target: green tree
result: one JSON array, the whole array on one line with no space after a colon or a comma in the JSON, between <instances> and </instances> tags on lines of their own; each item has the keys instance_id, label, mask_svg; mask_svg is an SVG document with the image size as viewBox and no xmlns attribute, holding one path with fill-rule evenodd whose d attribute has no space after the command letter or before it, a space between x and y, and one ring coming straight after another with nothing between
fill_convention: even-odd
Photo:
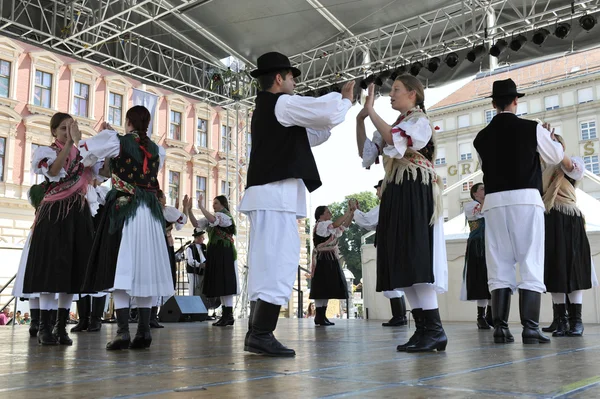
<instances>
[{"instance_id":1,"label":"green tree","mask_svg":"<svg viewBox=\"0 0 600 399\"><path fill-rule=\"evenodd\" d=\"M356 223L352 223L350 227L345 231L339 242L340 255L342 256L348 268L355 276L355 284L359 282L362 277L362 267L360 247L361 247L361 237L369 231L359 227ZM368 191L362 192L346 196L344 201L340 203L338 202L328 205L334 220L344 214L347 208L348 200L353 199L358 200L360 211L367 212L378 204L378 200L375 194Z\"/></svg>"}]
</instances>

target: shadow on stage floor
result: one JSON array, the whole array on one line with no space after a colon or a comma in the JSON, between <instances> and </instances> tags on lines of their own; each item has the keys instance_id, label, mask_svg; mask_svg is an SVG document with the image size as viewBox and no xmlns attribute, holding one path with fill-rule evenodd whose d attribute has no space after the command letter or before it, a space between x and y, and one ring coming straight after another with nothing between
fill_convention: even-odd
<instances>
[{"instance_id":1,"label":"shadow on stage floor","mask_svg":"<svg viewBox=\"0 0 600 399\"><path fill-rule=\"evenodd\" d=\"M406 341L412 332L406 327L384 328L378 320L335 320L336 326L315 328L312 320L280 319L276 333L283 343L295 349L296 358L278 359L248 354L242 350L247 321L239 319L234 328L216 328L206 322L165 324L166 328L152 331L154 340L149 350L108 352L103 348L116 329L116 325L104 325L100 333L72 333L73 347L42 347L29 337L26 326L0 327L0 336L3 350L0 356L1 371L4 383L0 385L0 397L15 399L47 397L60 398L136 398L140 397L165 398L365 398L507 398L596 398L600 397L600 325L587 325L583 338L553 338L551 344L526 346L521 343L519 325L511 325L516 343L503 345L494 345L491 330L477 331L474 323L445 323L449 344L446 352L421 354L397 353L395 346Z\"/></svg>"}]
</instances>

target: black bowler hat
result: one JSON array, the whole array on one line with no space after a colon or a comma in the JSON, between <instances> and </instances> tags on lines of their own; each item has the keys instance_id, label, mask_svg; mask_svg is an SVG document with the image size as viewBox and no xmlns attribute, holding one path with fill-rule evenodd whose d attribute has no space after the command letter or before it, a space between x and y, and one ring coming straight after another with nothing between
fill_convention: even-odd
<instances>
[{"instance_id":1,"label":"black bowler hat","mask_svg":"<svg viewBox=\"0 0 600 399\"><path fill-rule=\"evenodd\" d=\"M199 228L195 228L194 231L193 236L194 238L202 235L205 234L205 231L204 231Z\"/></svg>"},{"instance_id":2,"label":"black bowler hat","mask_svg":"<svg viewBox=\"0 0 600 399\"><path fill-rule=\"evenodd\" d=\"M523 97L525 94L517 92L517 88L515 83L511 78L504 80L493 81L493 87L492 94L489 98L510 97Z\"/></svg>"},{"instance_id":3,"label":"black bowler hat","mask_svg":"<svg viewBox=\"0 0 600 399\"><path fill-rule=\"evenodd\" d=\"M383 180L380 180L376 186L373 187L376 189L382 186L383 182Z\"/></svg>"},{"instance_id":4,"label":"black bowler hat","mask_svg":"<svg viewBox=\"0 0 600 399\"><path fill-rule=\"evenodd\" d=\"M250 74L253 78L256 78L267 73L274 71L280 70L287 69L291 70L294 78L298 77L302 73L299 69L291 66L290 60L284 55L280 53L276 52L270 52L262 55L257 59L257 69L252 71Z\"/></svg>"}]
</instances>

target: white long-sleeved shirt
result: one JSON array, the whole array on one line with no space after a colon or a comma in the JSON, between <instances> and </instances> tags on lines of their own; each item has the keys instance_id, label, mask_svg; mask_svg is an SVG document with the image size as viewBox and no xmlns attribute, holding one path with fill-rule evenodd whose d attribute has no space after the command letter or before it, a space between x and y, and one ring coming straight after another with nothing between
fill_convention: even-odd
<instances>
[{"instance_id":1,"label":"white long-sleeved shirt","mask_svg":"<svg viewBox=\"0 0 600 399\"><path fill-rule=\"evenodd\" d=\"M358 210L355 211L354 216L354 220L357 225L367 230L372 231L376 230L378 224L379 214L379 210L380 206L378 205L369 211L365 212Z\"/></svg>"},{"instance_id":2,"label":"white long-sleeved shirt","mask_svg":"<svg viewBox=\"0 0 600 399\"><path fill-rule=\"evenodd\" d=\"M539 191L536 189L520 189L486 194L483 212L497 207L517 205L533 205L545 208ZM548 165L557 165L563 160L564 152L561 144L552 140L551 133L540 124L538 124L536 132L537 144L537 151L544 162ZM478 153L480 165L483 165L481 158Z\"/></svg>"},{"instance_id":3,"label":"white long-sleeved shirt","mask_svg":"<svg viewBox=\"0 0 600 399\"><path fill-rule=\"evenodd\" d=\"M280 96L275 107L275 115L279 123L286 127L299 126L306 128L308 137L311 147L324 143L330 136L330 130L343 121L347 112L352 105L349 99L343 99L339 93L330 93L326 95L316 98L285 94ZM238 210L243 213L259 210L264 210L286 212L294 212L297 218L306 218L306 188L302 179L288 179L258 186L253 186L246 189Z\"/></svg>"},{"instance_id":4,"label":"white long-sleeved shirt","mask_svg":"<svg viewBox=\"0 0 600 399\"><path fill-rule=\"evenodd\" d=\"M204 257L202 249L200 245L198 244L192 244L185 249L186 255L187 263L189 266L196 267L200 267L202 264L206 262L206 258ZM200 256L200 262L196 261L193 256L191 247L192 245L196 246L196 248Z\"/></svg>"}]
</instances>

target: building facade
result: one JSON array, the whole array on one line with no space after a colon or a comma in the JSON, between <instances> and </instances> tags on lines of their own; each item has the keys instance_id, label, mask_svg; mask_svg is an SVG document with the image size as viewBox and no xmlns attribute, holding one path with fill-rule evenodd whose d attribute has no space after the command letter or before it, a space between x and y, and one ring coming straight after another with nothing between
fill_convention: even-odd
<instances>
[{"instance_id":1,"label":"building facade","mask_svg":"<svg viewBox=\"0 0 600 399\"><path fill-rule=\"evenodd\" d=\"M592 50L554 58L535 63L501 68L491 73L481 74L464 86L430 108L428 113L436 129L437 153L435 163L437 171L447 188L480 169L478 158L472 143L477 134L496 115L490 97L493 81L512 78L525 97L519 99L517 114L521 117L550 123L566 140L566 154L583 157L587 170L600 176L600 146L598 130L598 123L600 116L600 50ZM469 190L472 185L482 180L481 175L464 183L458 188L449 192L444 198L444 216L450 219L462 213L464 203L471 201ZM596 198L600 198L600 185L586 178L580 188ZM511 154L506 154L506 163L510 162Z\"/></svg>"},{"instance_id":2,"label":"building facade","mask_svg":"<svg viewBox=\"0 0 600 399\"><path fill-rule=\"evenodd\" d=\"M247 220L235 211L243 193L251 143L249 128L250 114L242 110L216 108L204 103L159 89L111 72L7 38L0 37L0 255L8 261L3 263L0 278L9 278L15 273L23 244L33 221L34 213L27 199L28 188L44 179L31 171L31 157L36 148L53 143L49 125L51 116L57 112L67 112L77 120L84 137L94 136L103 121L109 122L119 133L124 133L125 113L133 104L134 89L155 95L157 103L151 127L153 140L165 148L167 157L158 178L169 205L176 206L186 194L194 199L195 214L201 216L196 200L202 195L208 209L212 208L212 198L224 194L229 200L232 212L238 221L238 249L241 277L246 274ZM189 223L183 230L175 233L176 247L192 238L192 227ZM299 225L300 232L304 235L304 227ZM307 257L303 254L304 263Z\"/></svg>"}]
</instances>

